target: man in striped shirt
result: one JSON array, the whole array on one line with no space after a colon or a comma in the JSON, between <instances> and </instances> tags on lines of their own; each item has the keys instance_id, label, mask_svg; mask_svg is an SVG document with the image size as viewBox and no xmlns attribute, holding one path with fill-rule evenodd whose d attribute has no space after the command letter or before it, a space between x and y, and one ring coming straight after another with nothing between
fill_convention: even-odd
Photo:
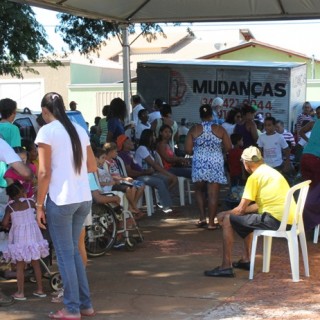
<instances>
[{"instance_id":1,"label":"man in striped shirt","mask_svg":"<svg viewBox=\"0 0 320 320\"><path fill-rule=\"evenodd\" d=\"M303 104L302 109L302 113L298 115L296 125L297 137L297 141L299 141L300 137L299 131L300 132L302 126L302 122L306 120L311 121L313 120L311 113L312 113L312 109L311 104L307 101Z\"/></svg>"},{"instance_id":2,"label":"man in striped shirt","mask_svg":"<svg viewBox=\"0 0 320 320\"><path fill-rule=\"evenodd\" d=\"M276 130L280 135L281 133L288 144L291 150L294 146L295 148L296 143L294 137L292 133L284 128L284 122L280 120L277 120L276 123Z\"/></svg>"}]
</instances>

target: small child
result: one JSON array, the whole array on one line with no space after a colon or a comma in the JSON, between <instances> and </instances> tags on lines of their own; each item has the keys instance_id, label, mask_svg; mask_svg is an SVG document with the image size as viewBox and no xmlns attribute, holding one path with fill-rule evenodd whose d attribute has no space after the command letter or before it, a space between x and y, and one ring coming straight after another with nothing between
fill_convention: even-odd
<instances>
[{"instance_id":1,"label":"small child","mask_svg":"<svg viewBox=\"0 0 320 320\"><path fill-rule=\"evenodd\" d=\"M243 150L243 137L242 135L237 133L233 133L230 137L233 147L228 153L227 157L227 161L229 170L230 180L231 187L235 186L242 185L244 184L243 179L243 171L241 163L241 157Z\"/></svg>"},{"instance_id":2,"label":"small child","mask_svg":"<svg viewBox=\"0 0 320 320\"><path fill-rule=\"evenodd\" d=\"M16 264L17 274L17 281L18 291L13 295L13 299L21 301L26 300L24 293L24 276L25 264L31 262L34 271L37 284L37 289L32 295L42 298L46 297L46 295L43 291L42 280L42 275L39 260L41 258L47 257L49 254L49 249L48 242L43 237L35 219L35 204L33 200L26 198L26 194L24 188L20 182L15 181L5 189L10 199L5 211L5 215L2 221L2 226L7 229L9 229L11 220L11 226L8 239L8 247L3 253L4 257L7 261L11 260L11 262Z\"/></svg>"},{"instance_id":3,"label":"small child","mask_svg":"<svg viewBox=\"0 0 320 320\"><path fill-rule=\"evenodd\" d=\"M35 180L26 180L17 173L13 168L9 168L6 172L4 176L6 180L8 185L12 184L14 181L18 181L21 183L25 190L28 198L32 198L34 197L34 193L35 187L34 188ZM13 147L14 150L19 156L23 162L24 163L28 165L32 172L34 177L36 176L36 172L37 170L35 165L31 163L28 163L28 154L25 148L21 147Z\"/></svg>"},{"instance_id":4,"label":"small child","mask_svg":"<svg viewBox=\"0 0 320 320\"><path fill-rule=\"evenodd\" d=\"M112 177L108 170L105 168L106 156L106 151L100 148L96 148L98 149L94 149L94 153L97 165L98 171L98 176L100 184L101 187L104 193L107 193L112 191L112 186L115 185L115 181L113 181Z\"/></svg>"},{"instance_id":5,"label":"small child","mask_svg":"<svg viewBox=\"0 0 320 320\"><path fill-rule=\"evenodd\" d=\"M276 119L273 117L266 117L264 123L265 133L261 134L258 139L257 143L263 154L265 163L281 172L289 172L291 168L290 165L290 149L282 134L276 133ZM285 161L283 162L282 151L285 156Z\"/></svg>"},{"instance_id":6,"label":"small child","mask_svg":"<svg viewBox=\"0 0 320 320\"><path fill-rule=\"evenodd\" d=\"M38 173L39 162L38 157L38 152L37 148L35 144L32 140L26 139L22 139L21 144L23 148L27 151L28 155L27 159L27 163L33 164L36 168L36 169Z\"/></svg>"},{"instance_id":7,"label":"small child","mask_svg":"<svg viewBox=\"0 0 320 320\"><path fill-rule=\"evenodd\" d=\"M124 177L120 175L120 170L115 159L118 153L117 146L114 142L104 144L104 149L106 152L106 166L112 178L115 183L112 188L112 191L119 191L124 192L129 203L129 211L131 211L136 219L140 218L145 214L137 208L137 203L143 194L144 190L144 185L140 181L136 181L129 177Z\"/></svg>"}]
</instances>

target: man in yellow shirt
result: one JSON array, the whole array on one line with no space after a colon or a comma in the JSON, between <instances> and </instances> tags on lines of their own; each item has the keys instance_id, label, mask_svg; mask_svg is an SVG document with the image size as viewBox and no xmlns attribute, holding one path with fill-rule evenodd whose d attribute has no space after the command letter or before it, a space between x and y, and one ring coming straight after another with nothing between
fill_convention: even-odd
<instances>
[{"instance_id":1,"label":"man in yellow shirt","mask_svg":"<svg viewBox=\"0 0 320 320\"><path fill-rule=\"evenodd\" d=\"M290 188L285 178L276 170L265 164L258 148L251 146L243 151L241 158L246 170L250 175L248 179L239 205L231 210L225 211L218 214L218 220L223 229L223 256L222 265L212 270L203 272L206 276L219 277L234 277L233 267L248 270L250 269L250 255L252 239L252 232L256 229L260 229L277 230L280 225L284 209L284 205L287 192ZM231 258L235 230L244 240L245 244L245 248L243 256L239 261L232 263ZM288 223L292 223L293 209L289 217Z\"/></svg>"}]
</instances>

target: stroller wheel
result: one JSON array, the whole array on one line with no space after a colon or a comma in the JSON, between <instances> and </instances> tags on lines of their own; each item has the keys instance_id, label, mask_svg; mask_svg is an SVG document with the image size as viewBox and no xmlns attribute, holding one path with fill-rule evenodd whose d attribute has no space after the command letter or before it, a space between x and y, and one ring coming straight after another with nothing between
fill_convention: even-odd
<instances>
[{"instance_id":1,"label":"stroller wheel","mask_svg":"<svg viewBox=\"0 0 320 320\"><path fill-rule=\"evenodd\" d=\"M126 239L125 247L127 251L134 251L137 244L137 242L135 238L131 237L130 237Z\"/></svg>"},{"instance_id":2,"label":"stroller wheel","mask_svg":"<svg viewBox=\"0 0 320 320\"><path fill-rule=\"evenodd\" d=\"M50 278L50 284L51 288L55 291L58 291L62 289L63 287L63 285L60 273L58 272L56 272L52 274Z\"/></svg>"},{"instance_id":3,"label":"stroller wheel","mask_svg":"<svg viewBox=\"0 0 320 320\"><path fill-rule=\"evenodd\" d=\"M30 276L32 277L29 277L29 281L32 283L36 283L36 280L34 276Z\"/></svg>"}]
</instances>

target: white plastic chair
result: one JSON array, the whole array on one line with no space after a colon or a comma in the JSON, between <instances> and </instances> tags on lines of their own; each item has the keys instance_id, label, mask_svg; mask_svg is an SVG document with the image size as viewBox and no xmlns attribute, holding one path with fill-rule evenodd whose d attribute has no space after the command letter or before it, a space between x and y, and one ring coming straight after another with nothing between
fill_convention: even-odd
<instances>
[{"instance_id":1,"label":"white plastic chair","mask_svg":"<svg viewBox=\"0 0 320 320\"><path fill-rule=\"evenodd\" d=\"M177 176L178 182L179 192L180 202L180 206L185 206L185 182L186 184L188 197L189 203L190 204L192 203L191 194L190 184L191 180L181 176ZM155 160L157 163L163 167L163 165L161 157L157 152L154 152Z\"/></svg>"},{"instance_id":2,"label":"white plastic chair","mask_svg":"<svg viewBox=\"0 0 320 320\"><path fill-rule=\"evenodd\" d=\"M298 184L290 188L286 196L283 217L279 229L275 231L273 230L255 230L253 233L249 279L253 279L257 240L259 236L264 236L263 249L263 265L262 272L270 272L270 262L272 242L272 237L286 238L288 242L288 245L293 282L299 282L299 253L298 236L299 238L303 259L305 272L305 276L309 277L309 268L307 246L304 227L302 214L311 181L309 180ZM295 210L294 221L290 230L286 231L287 223L291 205L295 203L293 194L298 190L300 190Z\"/></svg>"},{"instance_id":3,"label":"white plastic chair","mask_svg":"<svg viewBox=\"0 0 320 320\"><path fill-rule=\"evenodd\" d=\"M147 210L147 215L150 216L154 213L153 198L152 191L152 187L145 185L144 194L146 202ZM117 156L117 160L120 165L124 176L128 177L124 162L123 161L121 157Z\"/></svg>"}]
</instances>

